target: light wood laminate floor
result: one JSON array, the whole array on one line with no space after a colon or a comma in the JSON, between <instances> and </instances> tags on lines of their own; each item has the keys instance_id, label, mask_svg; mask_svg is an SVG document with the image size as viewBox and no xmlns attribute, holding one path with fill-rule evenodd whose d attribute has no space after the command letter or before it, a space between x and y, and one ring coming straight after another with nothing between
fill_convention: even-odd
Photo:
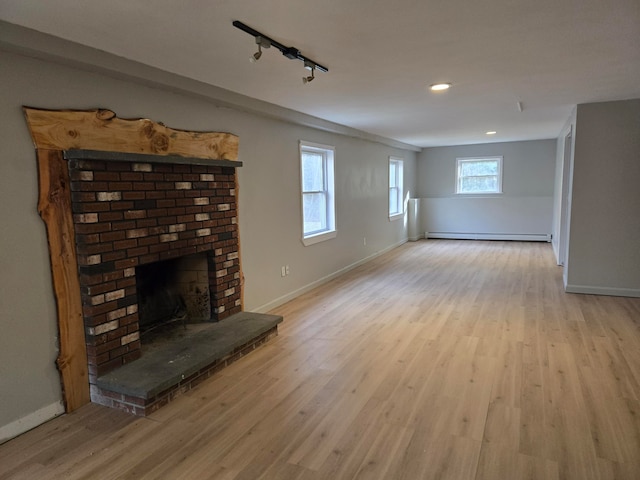
<instances>
[{"instance_id":1,"label":"light wood laminate floor","mask_svg":"<svg viewBox=\"0 0 640 480\"><path fill-rule=\"evenodd\" d=\"M640 299L564 294L561 285L561 268L556 266L549 243L422 241L406 244L273 311L285 317L278 337L146 419L137 418L93 404L61 417L0 446L0 478L31 479L283 479L455 479L608 479L640 479Z\"/></svg>"}]
</instances>

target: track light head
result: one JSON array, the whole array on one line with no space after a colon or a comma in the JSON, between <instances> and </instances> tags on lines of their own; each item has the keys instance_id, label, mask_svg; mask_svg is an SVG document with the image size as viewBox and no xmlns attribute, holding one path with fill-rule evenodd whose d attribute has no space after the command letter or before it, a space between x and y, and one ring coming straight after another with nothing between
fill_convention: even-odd
<instances>
[{"instance_id":1,"label":"track light head","mask_svg":"<svg viewBox=\"0 0 640 480\"><path fill-rule=\"evenodd\" d=\"M306 76L302 78L303 84L306 84L314 80L315 76L314 75L314 70L312 70L310 76Z\"/></svg>"},{"instance_id":2,"label":"track light head","mask_svg":"<svg viewBox=\"0 0 640 480\"><path fill-rule=\"evenodd\" d=\"M261 36L255 36L255 42L258 47L258 52L255 53L248 59L253 63L257 62L262 56L262 48L269 48L271 45L271 41Z\"/></svg>"},{"instance_id":3,"label":"track light head","mask_svg":"<svg viewBox=\"0 0 640 480\"><path fill-rule=\"evenodd\" d=\"M304 67L312 72L310 76L306 76L302 78L303 82L303 84L306 84L314 80L315 76L315 72L316 64L309 60L305 59L304 62Z\"/></svg>"},{"instance_id":4,"label":"track light head","mask_svg":"<svg viewBox=\"0 0 640 480\"><path fill-rule=\"evenodd\" d=\"M249 59L251 63L254 63L258 61L262 55L261 45L258 45L258 52L254 53Z\"/></svg>"}]
</instances>

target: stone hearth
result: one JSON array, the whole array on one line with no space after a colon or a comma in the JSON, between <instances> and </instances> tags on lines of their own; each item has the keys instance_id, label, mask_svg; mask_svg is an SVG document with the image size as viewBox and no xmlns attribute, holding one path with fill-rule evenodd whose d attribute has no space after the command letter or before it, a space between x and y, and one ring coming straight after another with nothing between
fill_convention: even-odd
<instances>
[{"instance_id":1,"label":"stone hearth","mask_svg":"<svg viewBox=\"0 0 640 480\"><path fill-rule=\"evenodd\" d=\"M282 320L281 316L243 312L216 323L199 324L191 325L185 330L178 326L174 326L169 340L156 342L147 349L143 347L143 354L140 359L112 371L98 378L91 392L93 401L111 407L121 409L140 416L148 415L177 397L191 389L221 369L245 355L277 334L277 326Z\"/></svg>"}]
</instances>

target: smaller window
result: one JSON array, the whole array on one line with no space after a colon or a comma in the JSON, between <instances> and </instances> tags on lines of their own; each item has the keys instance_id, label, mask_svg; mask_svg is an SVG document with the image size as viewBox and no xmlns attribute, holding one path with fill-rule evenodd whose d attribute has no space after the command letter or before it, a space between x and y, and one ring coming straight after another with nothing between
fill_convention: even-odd
<instances>
[{"instance_id":1,"label":"smaller window","mask_svg":"<svg viewBox=\"0 0 640 480\"><path fill-rule=\"evenodd\" d=\"M303 243L307 246L336 236L335 216L334 181L334 147L301 141L300 146L302 201Z\"/></svg>"},{"instance_id":2,"label":"smaller window","mask_svg":"<svg viewBox=\"0 0 640 480\"><path fill-rule=\"evenodd\" d=\"M395 157L389 157L389 219L395 219L401 217L404 213L403 190L403 159Z\"/></svg>"},{"instance_id":3,"label":"smaller window","mask_svg":"<svg viewBox=\"0 0 640 480\"><path fill-rule=\"evenodd\" d=\"M456 179L456 194L493 194L502 193L502 156L497 157L457 158Z\"/></svg>"}]
</instances>

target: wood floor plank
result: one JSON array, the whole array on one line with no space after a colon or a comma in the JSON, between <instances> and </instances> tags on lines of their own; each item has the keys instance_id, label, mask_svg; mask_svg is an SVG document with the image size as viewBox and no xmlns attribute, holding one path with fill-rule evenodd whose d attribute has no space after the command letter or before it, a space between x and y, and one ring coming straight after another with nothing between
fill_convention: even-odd
<instances>
[{"instance_id":1,"label":"wood floor plank","mask_svg":"<svg viewBox=\"0 0 640 480\"><path fill-rule=\"evenodd\" d=\"M141 479L164 478L238 480L464 479L635 480L640 478L640 299L567 294L562 291L562 269L556 265L548 243L451 241L429 240L405 244L273 310L284 317L278 336L145 419L89 404L0 446L0 479Z\"/></svg>"},{"instance_id":2,"label":"wood floor plank","mask_svg":"<svg viewBox=\"0 0 640 480\"><path fill-rule=\"evenodd\" d=\"M599 381L600 373L592 369L582 368L581 373L582 392L585 403L585 411L589 419L590 430L597 456L618 463L631 463L640 461L640 431L635 421L635 411L629 408L626 400L616 394L614 390L605 389Z\"/></svg>"},{"instance_id":3,"label":"wood floor plank","mask_svg":"<svg viewBox=\"0 0 640 480\"><path fill-rule=\"evenodd\" d=\"M343 479L372 479L393 478L389 470L395 458L400 457L402 452L406 449L414 432L410 429L398 427L390 424L382 424L379 428L376 433L380 433L372 438L372 442L367 454L361 462L357 470L353 476L347 471L348 476L343 474Z\"/></svg>"}]
</instances>

